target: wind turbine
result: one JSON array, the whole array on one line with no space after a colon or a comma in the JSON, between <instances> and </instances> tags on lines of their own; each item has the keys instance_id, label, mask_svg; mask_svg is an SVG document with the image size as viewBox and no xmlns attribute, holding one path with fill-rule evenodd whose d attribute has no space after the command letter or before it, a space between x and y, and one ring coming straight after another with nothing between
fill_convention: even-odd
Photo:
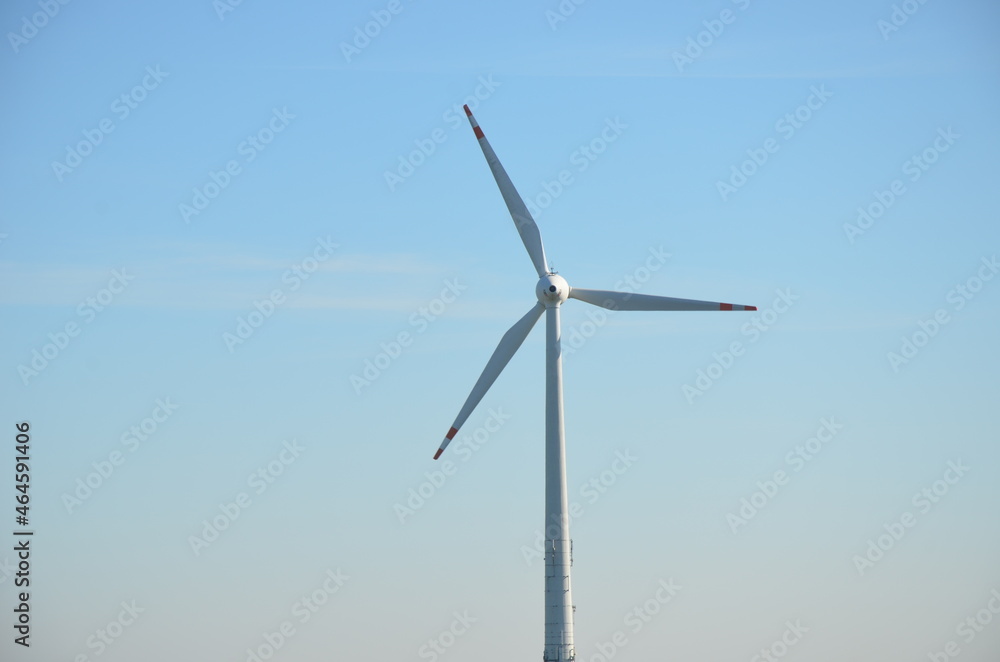
<instances>
[{"instance_id":1,"label":"wind turbine","mask_svg":"<svg viewBox=\"0 0 1000 662\"><path fill-rule=\"evenodd\" d=\"M539 278L535 290L538 302L505 333L434 456L438 459L523 342L542 314L546 313L545 536L545 633L544 662L567 662L575 659L570 569L572 545L569 536L568 497L566 475L560 332L560 306L570 298L612 310L673 311L756 311L755 306L693 300L611 291L574 288L549 268L538 228L468 106L464 109L509 211Z\"/></svg>"}]
</instances>

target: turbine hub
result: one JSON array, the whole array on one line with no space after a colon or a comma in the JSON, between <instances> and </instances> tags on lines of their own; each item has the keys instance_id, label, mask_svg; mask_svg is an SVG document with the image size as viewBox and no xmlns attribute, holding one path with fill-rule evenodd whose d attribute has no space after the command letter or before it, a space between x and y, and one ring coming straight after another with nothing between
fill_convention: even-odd
<instances>
[{"instance_id":1,"label":"turbine hub","mask_svg":"<svg viewBox=\"0 0 1000 662\"><path fill-rule=\"evenodd\" d=\"M570 288L566 280L562 277L556 274L547 274L538 281L536 288L536 295L539 301L544 305L549 306L561 304L566 301L569 295Z\"/></svg>"}]
</instances>

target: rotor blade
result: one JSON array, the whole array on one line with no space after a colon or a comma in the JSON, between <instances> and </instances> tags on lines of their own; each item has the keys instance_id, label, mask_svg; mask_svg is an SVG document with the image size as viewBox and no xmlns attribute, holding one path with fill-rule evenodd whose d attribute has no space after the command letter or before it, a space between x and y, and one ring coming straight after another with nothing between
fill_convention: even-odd
<instances>
[{"instance_id":1,"label":"rotor blade","mask_svg":"<svg viewBox=\"0 0 1000 662\"><path fill-rule=\"evenodd\" d=\"M510 213L539 277L544 276L547 272L547 262L539 230L522 199L516 190L469 108L466 104L465 111Z\"/></svg>"},{"instance_id":2,"label":"rotor blade","mask_svg":"<svg viewBox=\"0 0 1000 662\"><path fill-rule=\"evenodd\" d=\"M454 422L434 456L435 460L439 458L444 450L454 438L460 428L468 418L521 345L541 315L545 308L541 303L537 303L531 310L520 319L505 333L457 416Z\"/></svg>"},{"instance_id":3,"label":"rotor blade","mask_svg":"<svg viewBox=\"0 0 1000 662\"><path fill-rule=\"evenodd\" d=\"M623 292L570 288L569 297L612 310L651 311L715 311L719 310L730 311L757 311L756 306L734 304L675 298Z\"/></svg>"}]
</instances>

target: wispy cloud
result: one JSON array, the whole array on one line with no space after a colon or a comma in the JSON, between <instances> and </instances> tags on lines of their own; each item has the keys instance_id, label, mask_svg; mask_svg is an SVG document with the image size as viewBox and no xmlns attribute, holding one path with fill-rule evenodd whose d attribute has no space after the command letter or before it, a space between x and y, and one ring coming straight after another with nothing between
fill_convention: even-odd
<instances>
[{"instance_id":1,"label":"wispy cloud","mask_svg":"<svg viewBox=\"0 0 1000 662\"><path fill-rule=\"evenodd\" d=\"M247 299L282 286L282 276L308 254L286 259L237 252L215 246L195 245L175 245L167 256L162 245L156 255L133 253L123 264L51 264L32 262L0 261L0 305L75 306L105 285L113 269L125 269L136 278L136 285L115 305L204 309L246 306ZM351 254L332 258L318 264L314 276L323 278L327 292L330 277L346 278L381 275L392 277L445 274L446 268L425 261L412 254ZM314 296L305 296L306 286L288 304L295 308L324 308L398 310L419 304L419 300L407 301L374 297L370 299Z\"/></svg>"}]
</instances>

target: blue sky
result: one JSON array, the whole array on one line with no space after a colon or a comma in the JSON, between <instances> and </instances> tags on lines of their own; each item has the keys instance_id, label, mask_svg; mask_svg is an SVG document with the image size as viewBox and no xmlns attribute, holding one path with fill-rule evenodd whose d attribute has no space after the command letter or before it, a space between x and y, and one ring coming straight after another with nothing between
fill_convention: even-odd
<instances>
[{"instance_id":1,"label":"blue sky","mask_svg":"<svg viewBox=\"0 0 1000 662\"><path fill-rule=\"evenodd\" d=\"M446 2L287 3L47 4L17 1L0 10L6 40L0 262L3 421L12 442L14 422L29 421L32 433L32 647L15 653L29 660L247 660L276 644L271 660L513 659L541 652L543 570L532 550L543 515L543 332L536 328L439 463L430 458L504 331L533 305L535 276L460 107L469 102L523 198L534 206L550 262L574 286L609 289L629 279L644 293L758 305L759 314L613 313L571 301L563 309L567 435L570 496L582 513L573 524L578 660L744 659L784 644L789 659L923 660L952 646L965 662L995 660L1000 647L1000 572L1000 460L995 423L1000 237L995 179L999 8L984 1L795 3L513 2L483 6ZM0 554L5 612L15 605L7 544ZM9 628L1 650L15 655Z\"/></svg>"}]
</instances>

